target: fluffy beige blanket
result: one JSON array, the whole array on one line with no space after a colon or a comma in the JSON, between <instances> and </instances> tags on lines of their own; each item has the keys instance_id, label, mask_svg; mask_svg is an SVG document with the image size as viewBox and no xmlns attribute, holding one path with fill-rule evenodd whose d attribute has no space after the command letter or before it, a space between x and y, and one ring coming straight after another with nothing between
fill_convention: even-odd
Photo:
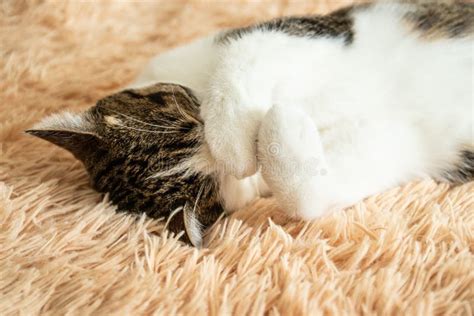
<instances>
[{"instance_id":1,"label":"fluffy beige blanket","mask_svg":"<svg viewBox=\"0 0 474 316\"><path fill-rule=\"evenodd\" d=\"M113 207L90 188L83 168L71 155L43 141L21 133L46 114L67 109L80 110L93 105L96 100L127 84L152 55L222 27L243 25L260 19L287 14L323 13L350 2L341 0L240 2L220 1L104 2L4 0L0 4L0 315L66 314L87 315L129 314L190 315L262 315L375 314L386 315L473 314L474 306L474 183L453 187L428 181L409 184L369 198L346 210L313 222L292 221L279 214L272 200L262 200L216 225L208 237L209 248L201 250L193 249L162 233L160 222L115 213Z\"/></svg>"}]
</instances>

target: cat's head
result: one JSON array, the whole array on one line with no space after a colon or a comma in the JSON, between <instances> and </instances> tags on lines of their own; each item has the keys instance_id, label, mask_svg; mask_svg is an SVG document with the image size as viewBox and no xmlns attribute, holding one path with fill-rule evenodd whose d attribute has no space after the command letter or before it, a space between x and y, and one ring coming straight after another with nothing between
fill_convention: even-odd
<instances>
[{"instance_id":1,"label":"cat's head","mask_svg":"<svg viewBox=\"0 0 474 316\"><path fill-rule=\"evenodd\" d=\"M168 228L175 233L185 231L184 239L198 247L201 243L203 230L211 225L223 212L216 181L212 173L205 170L206 165L203 141L203 124L199 116L199 102L190 90L182 86L171 84L158 84L142 89L125 90L99 100L95 106L81 114L66 113L54 115L45 119L27 132L57 145L69 151L84 164L90 176L93 187L100 192L108 192L113 203L121 210L137 213L144 213L153 218L168 218Z\"/></svg>"}]
</instances>

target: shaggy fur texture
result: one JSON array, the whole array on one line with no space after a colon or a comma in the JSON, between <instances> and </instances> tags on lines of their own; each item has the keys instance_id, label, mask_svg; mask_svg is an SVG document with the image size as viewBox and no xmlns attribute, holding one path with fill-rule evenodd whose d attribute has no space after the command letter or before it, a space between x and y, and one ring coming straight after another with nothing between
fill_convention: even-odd
<instances>
[{"instance_id":1,"label":"shaggy fur texture","mask_svg":"<svg viewBox=\"0 0 474 316\"><path fill-rule=\"evenodd\" d=\"M0 2L0 311L0 315L70 314L230 314L315 315L324 313L341 314L457 314L472 315L474 308L474 183L453 187L428 181L410 184L370 198L346 210L313 222L291 221L278 212L272 200L261 200L216 225L207 237L208 248L201 250L190 248L161 232L162 222L115 213L113 207L89 187L84 169L69 153L21 132L47 114L67 109L80 110L89 107L98 99L117 90L130 82L149 57L160 51L222 27L236 26L284 14L323 13L351 1L292 2L283 0L275 2L232 2L168 1L161 3L104 2L98 3L73 1L69 3L9 0Z\"/></svg>"}]
</instances>

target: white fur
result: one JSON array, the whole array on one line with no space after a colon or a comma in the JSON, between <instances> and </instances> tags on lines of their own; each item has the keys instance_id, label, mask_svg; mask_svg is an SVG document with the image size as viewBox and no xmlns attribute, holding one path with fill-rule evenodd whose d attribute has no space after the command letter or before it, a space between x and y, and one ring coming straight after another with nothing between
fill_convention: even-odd
<instances>
[{"instance_id":1,"label":"white fur","mask_svg":"<svg viewBox=\"0 0 474 316\"><path fill-rule=\"evenodd\" d=\"M92 131L93 127L84 114L79 114L68 112L62 112L64 113L54 114L46 117L38 123L31 128L34 130L69 130L74 131L87 132Z\"/></svg>"},{"instance_id":2,"label":"white fur","mask_svg":"<svg viewBox=\"0 0 474 316\"><path fill-rule=\"evenodd\" d=\"M263 168L263 177L285 210L290 214L307 218L315 218L334 208L338 208L390 187L418 177L435 176L456 162L458 152L463 147L473 148L473 39L439 39L435 41L422 40L400 21L403 6L378 6L355 14L355 42L347 48L341 40L326 38L314 39L298 38L275 32L255 31L227 44L218 44L210 37L169 52L154 59L136 85L160 81L170 81L186 85L197 91L202 103L201 114L205 122L205 137L216 165L222 174L221 189L223 198L231 208L240 207L258 194L259 166ZM290 172L287 166L303 164L308 161L318 161L309 174ZM229 175L239 178L253 175L253 180L246 179L239 181ZM276 157L271 146L278 146L279 153ZM283 172L268 172L279 169Z\"/></svg>"},{"instance_id":3,"label":"white fur","mask_svg":"<svg viewBox=\"0 0 474 316\"><path fill-rule=\"evenodd\" d=\"M158 82L156 81L180 84L192 88L195 93L200 97L204 94L209 78L214 68L217 57L217 52L213 49L214 41L214 36L212 35L207 37L197 40L187 45L175 48L152 59L149 64L138 77L139 78L128 87L133 88L139 88Z\"/></svg>"}]
</instances>

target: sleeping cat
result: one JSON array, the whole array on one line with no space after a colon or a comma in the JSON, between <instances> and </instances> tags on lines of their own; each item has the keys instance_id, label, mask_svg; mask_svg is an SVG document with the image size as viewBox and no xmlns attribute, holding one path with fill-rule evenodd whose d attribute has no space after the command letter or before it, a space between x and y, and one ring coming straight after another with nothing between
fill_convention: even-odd
<instances>
[{"instance_id":1,"label":"sleeping cat","mask_svg":"<svg viewBox=\"0 0 474 316\"><path fill-rule=\"evenodd\" d=\"M198 160L200 156L204 157L203 123L199 115L199 102L188 88L178 85L161 83L141 89L125 90L99 100L95 106L80 114L63 113L49 116L32 128L28 133L49 141L69 151L84 164L95 190L109 194L111 200L120 210L135 213L144 213L153 218L166 218L165 226L174 233L185 232L181 239L196 246L200 246L203 229L213 224L223 212L218 186L215 176L208 172L199 172L197 168L205 163Z\"/></svg>"},{"instance_id":2,"label":"sleeping cat","mask_svg":"<svg viewBox=\"0 0 474 316\"><path fill-rule=\"evenodd\" d=\"M459 183L471 180L474 174L473 113L473 61L474 5L460 3L448 5L435 2L426 5L386 4L356 6L337 11L327 16L284 18L218 34L176 49L154 59L137 81L134 86L160 81L180 83L190 87L202 102L200 114L205 124L205 139L223 174L230 174L243 181L228 180L224 194L227 209L238 208L258 190L251 178L263 177L284 210L299 217L314 218L357 201L366 196L419 177L432 177Z\"/></svg>"},{"instance_id":3,"label":"sleeping cat","mask_svg":"<svg viewBox=\"0 0 474 316\"><path fill-rule=\"evenodd\" d=\"M94 119L102 124L148 133L140 142L140 146L156 145L147 151L146 161L164 148L181 153L180 159L168 159L166 165L152 171L156 185L149 189L177 187L178 195L169 195L162 189L160 200L168 200L157 213L168 214L173 211L204 214L207 206L217 215L222 208L230 212L243 206L256 197L272 193L288 215L309 219L316 218L351 204L367 196L416 178L431 177L456 183L463 183L474 179L473 98L473 66L474 4L434 2L426 4L378 4L349 7L324 16L314 16L281 18L243 28L225 31L172 50L153 59L131 88L147 87L158 82L175 83L159 85L147 89L168 90L168 100L156 91L147 96L185 120L189 129L174 129L172 134L150 133L149 128L163 130L163 125L176 127L176 122L150 105L138 114L131 114L124 100L116 111ZM42 121L35 129L44 131L59 130L86 130L90 124L89 116L66 114ZM190 239L193 244L200 244L201 223L204 228L218 217L213 215L206 220L191 216L186 222L193 227ZM126 91L116 95L148 95L144 89ZM184 130L193 132L193 141L180 142ZM192 99L194 113L187 112L185 103ZM136 179L133 184L144 185Z\"/></svg>"}]
</instances>

